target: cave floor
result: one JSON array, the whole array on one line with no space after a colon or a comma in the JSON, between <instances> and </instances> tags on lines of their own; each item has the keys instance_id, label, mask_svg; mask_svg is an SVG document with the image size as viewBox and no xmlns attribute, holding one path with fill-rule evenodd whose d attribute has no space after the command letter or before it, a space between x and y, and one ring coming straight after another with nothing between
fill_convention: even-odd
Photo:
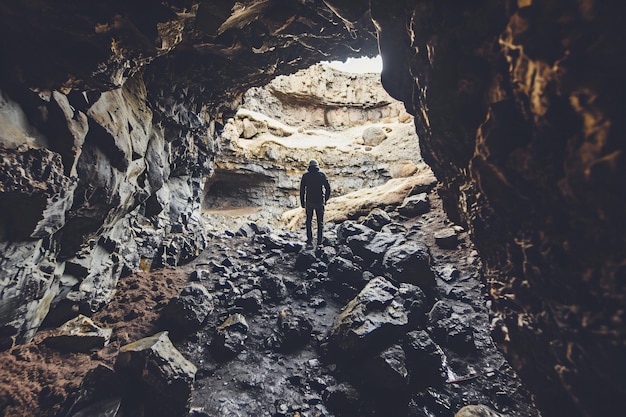
<instances>
[{"instance_id":1,"label":"cave floor","mask_svg":"<svg viewBox=\"0 0 626 417\"><path fill-rule=\"evenodd\" d=\"M226 416L378 416L385 415L428 416L451 416L464 406L470 404L484 404L507 416L538 416L531 399L490 338L490 319L480 272L480 260L465 232L460 233L457 249L442 249L435 244L434 231L450 226L435 190L430 193L431 211L417 218L404 218L392 212L393 219L411 230L412 238L424 242L430 249L437 282L434 298L445 301L466 318L474 330L475 353L463 357L441 343L447 363L440 383L409 394L398 403L398 397L388 403L367 395L350 404L350 409L329 409L323 394L325 388L351 379L338 363L324 355L323 342L337 315L350 298L345 294L339 295L320 282L294 269L298 253L270 248L253 237L246 237L229 230L212 236L209 246L194 262L175 268L165 268L133 274L121 280L113 301L93 316L94 321L114 330L111 342L99 352L63 354L49 349L41 342L50 330L42 329L32 342L0 354L0 376L4 393L0 391L0 408L6 417L24 415L26 409L31 416L64 416L85 373L99 364L112 365L119 346L164 329L158 319L162 308L181 290L194 270L228 268L230 274L228 280L216 272L200 280L214 296L215 308L205 326L194 334L172 339L183 355L198 367L192 398L190 415L219 417ZM232 358L216 358L210 345L217 328L229 315L238 312L244 314L250 327L244 350ZM278 301L266 301L253 308L235 305L234 298L259 285L256 275L261 267L283 280L287 290L286 297ZM278 314L292 314L307 317L313 326L312 337L298 347L285 350L276 343ZM303 242L305 233L274 229L271 233L288 241ZM335 225L326 225L326 247L336 245Z\"/></svg>"}]
</instances>

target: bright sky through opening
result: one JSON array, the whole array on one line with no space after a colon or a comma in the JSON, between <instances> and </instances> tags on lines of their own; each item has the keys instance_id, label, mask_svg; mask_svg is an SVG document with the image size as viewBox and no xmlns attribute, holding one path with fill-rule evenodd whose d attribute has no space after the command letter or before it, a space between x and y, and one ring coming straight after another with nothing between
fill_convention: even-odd
<instances>
[{"instance_id":1,"label":"bright sky through opening","mask_svg":"<svg viewBox=\"0 0 626 417\"><path fill-rule=\"evenodd\" d=\"M329 62L322 62L329 65L332 67L341 71L353 73L380 73L382 70L382 59L380 55L373 58L366 57L356 58L349 58L344 62L335 61Z\"/></svg>"}]
</instances>

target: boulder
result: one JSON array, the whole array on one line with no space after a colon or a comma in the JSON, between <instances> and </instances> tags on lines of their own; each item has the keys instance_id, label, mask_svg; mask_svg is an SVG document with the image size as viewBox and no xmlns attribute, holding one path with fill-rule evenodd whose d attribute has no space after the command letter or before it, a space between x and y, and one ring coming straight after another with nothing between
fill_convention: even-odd
<instances>
[{"instance_id":1,"label":"boulder","mask_svg":"<svg viewBox=\"0 0 626 417\"><path fill-rule=\"evenodd\" d=\"M279 275L263 275L260 280L260 283L263 291L267 294L267 298L274 301L279 301L284 299L288 296L288 291L286 286L281 276Z\"/></svg>"},{"instance_id":2,"label":"boulder","mask_svg":"<svg viewBox=\"0 0 626 417\"><path fill-rule=\"evenodd\" d=\"M399 243L391 247L385 254L382 261L382 266L384 271L389 274L397 281L411 283L419 286L425 289L433 287L435 283L435 275L431 268L431 259L430 252L427 246L420 242L408 241Z\"/></svg>"},{"instance_id":3,"label":"boulder","mask_svg":"<svg viewBox=\"0 0 626 417\"><path fill-rule=\"evenodd\" d=\"M346 354L352 358L378 351L396 342L406 330L411 320L424 314L425 304L425 297L419 288L409 284L402 284L399 288L382 277L377 277L368 282L358 295L349 302L335 320L328 336L329 348L341 354Z\"/></svg>"},{"instance_id":4,"label":"boulder","mask_svg":"<svg viewBox=\"0 0 626 417\"><path fill-rule=\"evenodd\" d=\"M305 271L310 268L311 265L317 261L316 254L312 251L302 251L296 256L295 267L296 271Z\"/></svg>"},{"instance_id":5,"label":"boulder","mask_svg":"<svg viewBox=\"0 0 626 417\"><path fill-rule=\"evenodd\" d=\"M365 129L362 134L364 145L369 146L376 146L383 142L387 137L387 135L384 130L380 127L376 126L372 126Z\"/></svg>"},{"instance_id":6,"label":"boulder","mask_svg":"<svg viewBox=\"0 0 626 417\"><path fill-rule=\"evenodd\" d=\"M54 331L54 333L43 340L45 344L53 349L65 352L88 352L100 349L108 344L112 333L112 329L105 329L98 326L89 318L83 315L80 315L75 318L70 320Z\"/></svg>"},{"instance_id":7,"label":"boulder","mask_svg":"<svg viewBox=\"0 0 626 417\"><path fill-rule=\"evenodd\" d=\"M242 137L246 139L250 139L256 135L257 135L258 131L258 130L253 123L249 119L245 118L243 120L243 128Z\"/></svg>"},{"instance_id":8,"label":"boulder","mask_svg":"<svg viewBox=\"0 0 626 417\"><path fill-rule=\"evenodd\" d=\"M406 357L406 365L409 372L411 384L422 389L443 382L442 369L442 352L438 345L433 341L427 331L423 330L415 330L408 333L403 342L403 346Z\"/></svg>"},{"instance_id":9,"label":"boulder","mask_svg":"<svg viewBox=\"0 0 626 417\"><path fill-rule=\"evenodd\" d=\"M88 371L80 385L78 396L67 415L73 417L115 417L120 409L123 390L119 376L115 373L113 369L103 365L98 366Z\"/></svg>"},{"instance_id":10,"label":"boulder","mask_svg":"<svg viewBox=\"0 0 626 417\"><path fill-rule=\"evenodd\" d=\"M263 295L260 289L255 288L243 294L235 299L234 302L235 305L242 308L244 311L252 313L259 311L263 304Z\"/></svg>"},{"instance_id":11,"label":"boulder","mask_svg":"<svg viewBox=\"0 0 626 417\"><path fill-rule=\"evenodd\" d=\"M233 357L240 353L245 347L245 343L249 330L249 326L245 318L242 314L236 313L227 318L217 329L216 333L211 343L211 347L216 355L220 359L228 359Z\"/></svg>"},{"instance_id":12,"label":"boulder","mask_svg":"<svg viewBox=\"0 0 626 417\"><path fill-rule=\"evenodd\" d=\"M322 393L322 397L329 410L339 415L353 416L358 414L360 399L358 391L351 385L343 381L342 383L325 388Z\"/></svg>"},{"instance_id":13,"label":"boulder","mask_svg":"<svg viewBox=\"0 0 626 417\"><path fill-rule=\"evenodd\" d=\"M343 222L338 226L337 231L337 236L339 243L346 243L347 239L352 236L359 235L363 235L373 237L375 233L375 231L368 227L354 222L354 221L349 220Z\"/></svg>"},{"instance_id":14,"label":"boulder","mask_svg":"<svg viewBox=\"0 0 626 417\"><path fill-rule=\"evenodd\" d=\"M311 338L311 333L313 329L313 326L310 320L302 314L297 314L288 309L284 309L278 315L277 324L280 337L280 342L282 350L287 351L291 351L306 344Z\"/></svg>"},{"instance_id":15,"label":"boulder","mask_svg":"<svg viewBox=\"0 0 626 417\"><path fill-rule=\"evenodd\" d=\"M432 308L428 315L428 322L432 329L433 336L440 344L449 348L459 354L466 355L473 353L476 349L474 341L474 334L473 327L466 315L455 312L453 307L448 305L446 301L439 300Z\"/></svg>"},{"instance_id":16,"label":"boulder","mask_svg":"<svg viewBox=\"0 0 626 417\"><path fill-rule=\"evenodd\" d=\"M185 415L189 410L192 387L197 370L195 366L190 362L174 347L169 338L167 332L161 332L151 337L145 338L121 347L115 362L115 371L126 378L128 384L125 396L134 395L133 400L140 400L145 410L145 414L157 417L179 415Z\"/></svg>"},{"instance_id":17,"label":"boulder","mask_svg":"<svg viewBox=\"0 0 626 417\"><path fill-rule=\"evenodd\" d=\"M161 317L163 321L171 330L173 334L180 335L195 331L201 328L207 318L214 308L212 296L204 286L195 282L186 285L178 296L172 298L163 311Z\"/></svg>"},{"instance_id":18,"label":"boulder","mask_svg":"<svg viewBox=\"0 0 626 417\"><path fill-rule=\"evenodd\" d=\"M353 262L340 256L337 256L332 260L328 266L328 278L334 279L351 284L361 283L362 279L363 271L360 266Z\"/></svg>"},{"instance_id":19,"label":"boulder","mask_svg":"<svg viewBox=\"0 0 626 417\"><path fill-rule=\"evenodd\" d=\"M364 221L363 224L368 227L376 231L381 231L382 227L392 222L391 217L383 210L379 208L376 208L370 212Z\"/></svg>"},{"instance_id":20,"label":"boulder","mask_svg":"<svg viewBox=\"0 0 626 417\"><path fill-rule=\"evenodd\" d=\"M427 213L430 209L430 202L427 193L421 193L416 195L411 195L405 198L402 204L398 207L398 211L402 216L409 217L415 217Z\"/></svg>"},{"instance_id":21,"label":"boulder","mask_svg":"<svg viewBox=\"0 0 626 417\"><path fill-rule=\"evenodd\" d=\"M386 251L404 237L387 233L377 233L372 236L371 234L363 234L352 236L347 239L348 246L352 249L353 253L363 258L365 262L365 266L369 266L376 260L381 261Z\"/></svg>"},{"instance_id":22,"label":"boulder","mask_svg":"<svg viewBox=\"0 0 626 417\"><path fill-rule=\"evenodd\" d=\"M382 351L377 355L367 360L362 369L364 373L362 380L369 388L373 388L373 392L379 395L386 396L390 394L397 395L408 389L409 375L406 365L406 357L403 348L399 345L395 344Z\"/></svg>"}]
</instances>

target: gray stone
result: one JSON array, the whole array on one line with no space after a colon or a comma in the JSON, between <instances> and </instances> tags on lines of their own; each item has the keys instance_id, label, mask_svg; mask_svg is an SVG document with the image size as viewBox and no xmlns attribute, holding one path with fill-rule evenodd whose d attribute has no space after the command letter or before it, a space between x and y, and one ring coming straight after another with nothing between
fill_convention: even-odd
<instances>
[{"instance_id":1,"label":"gray stone","mask_svg":"<svg viewBox=\"0 0 626 417\"><path fill-rule=\"evenodd\" d=\"M53 349L65 352L88 352L100 349L108 344L112 333L112 329L105 329L98 326L89 318L83 315L80 315L75 318L67 322L53 332L54 333L44 339L44 343Z\"/></svg>"},{"instance_id":2,"label":"gray stone","mask_svg":"<svg viewBox=\"0 0 626 417\"><path fill-rule=\"evenodd\" d=\"M411 318L423 316L425 306L425 297L419 288L406 283L402 289L394 285L382 277L376 277L367 283L361 292L349 302L335 320L328 337L329 346L341 353L347 354L352 357L375 351L392 344L400 338L408 325Z\"/></svg>"},{"instance_id":3,"label":"gray stone","mask_svg":"<svg viewBox=\"0 0 626 417\"><path fill-rule=\"evenodd\" d=\"M442 370L442 351L425 330L415 330L408 333L405 337L403 344L404 351L406 355L406 362L410 375L411 385L423 388L434 385L443 381Z\"/></svg>"},{"instance_id":4,"label":"gray stone","mask_svg":"<svg viewBox=\"0 0 626 417\"><path fill-rule=\"evenodd\" d=\"M236 298L234 302L235 305L242 308L244 311L251 312L257 312L262 307L263 303L263 295L260 289L253 289L249 291Z\"/></svg>"},{"instance_id":5,"label":"gray stone","mask_svg":"<svg viewBox=\"0 0 626 417\"><path fill-rule=\"evenodd\" d=\"M366 226L376 231L381 231L382 227L392 222L391 217L383 210L379 208L376 208L370 212L363 223Z\"/></svg>"},{"instance_id":6,"label":"gray stone","mask_svg":"<svg viewBox=\"0 0 626 417\"><path fill-rule=\"evenodd\" d=\"M401 346L396 344L389 347L370 359L364 364L363 371L365 371L363 381L372 388L379 391L379 395L396 394L404 390L408 387L409 379L409 374L406 365L406 358L404 350Z\"/></svg>"},{"instance_id":7,"label":"gray stone","mask_svg":"<svg viewBox=\"0 0 626 417\"><path fill-rule=\"evenodd\" d=\"M121 347L115 362L115 371L126 377L136 390L138 396L141 392L146 415L159 416L185 415L189 410L192 388L197 368L190 362L174 347L169 338L167 332L161 332L153 336L143 339Z\"/></svg>"},{"instance_id":8,"label":"gray stone","mask_svg":"<svg viewBox=\"0 0 626 417\"><path fill-rule=\"evenodd\" d=\"M245 118L244 120L243 118L243 130L242 137L246 139L250 139L255 136L258 132L258 130L255 126L249 119Z\"/></svg>"},{"instance_id":9,"label":"gray stone","mask_svg":"<svg viewBox=\"0 0 626 417\"><path fill-rule=\"evenodd\" d=\"M363 234L367 236L374 237L375 231L368 227L363 225L358 224L352 221L348 220L343 222L338 226L337 231L337 237L340 243L345 243L349 237Z\"/></svg>"},{"instance_id":10,"label":"gray stone","mask_svg":"<svg viewBox=\"0 0 626 417\"><path fill-rule=\"evenodd\" d=\"M476 350L473 327L469 321L469 319L466 315L455 312L453 307L447 304L448 302L441 300L436 303L428 314L428 322L432 329L433 336L438 343L460 354L466 355L472 353Z\"/></svg>"},{"instance_id":11,"label":"gray stone","mask_svg":"<svg viewBox=\"0 0 626 417\"><path fill-rule=\"evenodd\" d=\"M421 215L430 211L430 202L427 193L422 193L406 197L402 204L398 207L398 211L402 216L409 217L415 217Z\"/></svg>"},{"instance_id":12,"label":"gray stone","mask_svg":"<svg viewBox=\"0 0 626 417\"><path fill-rule=\"evenodd\" d=\"M214 337L211 343L211 347L216 355L220 359L229 359L238 354L245 348L245 343L249 330L249 326L245 318L242 314L236 313L227 318L217 329Z\"/></svg>"},{"instance_id":13,"label":"gray stone","mask_svg":"<svg viewBox=\"0 0 626 417\"><path fill-rule=\"evenodd\" d=\"M366 261L366 266L371 265L374 260L381 261L387 250L401 240L402 236L392 234L382 233L377 233L372 236L369 234L363 234L352 236L347 239L347 243L354 253L362 258Z\"/></svg>"},{"instance_id":14,"label":"gray stone","mask_svg":"<svg viewBox=\"0 0 626 417\"><path fill-rule=\"evenodd\" d=\"M329 410L339 415L357 415L360 399L358 391L351 385L343 381L342 383L325 388L322 393L322 397Z\"/></svg>"},{"instance_id":15,"label":"gray stone","mask_svg":"<svg viewBox=\"0 0 626 417\"><path fill-rule=\"evenodd\" d=\"M313 329L313 326L310 320L302 314L294 313L289 308L281 311L278 315L277 325L281 340L281 348L287 352L300 347L306 343L311 339L311 333Z\"/></svg>"},{"instance_id":16,"label":"gray stone","mask_svg":"<svg viewBox=\"0 0 626 417\"><path fill-rule=\"evenodd\" d=\"M433 287L435 283L435 275L431 268L431 258L429 250L425 243L409 241L400 243L389 248L383 257L382 264L383 269L395 279L401 282L408 282L419 286L425 289Z\"/></svg>"},{"instance_id":17,"label":"gray stone","mask_svg":"<svg viewBox=\"0 0 626 417\"><path fill-rule=\"evenodd\" d=\"M376 126L372 126L365 129L362 136L365 146L376 146L383 142L387 138L387 134L385 132L382 128Z\"/></svg>"},{"instance_id":18,"label":"gray stone","mask_svg":"<svg viewBox=\"0 0 626 417\"><path fill-rule=\"evenodd\" d=\"M197 330L202 327L207 318L214 308L212 294L201 284L193 282L186 285L178 296L172 298L163 311L161 316L163 320L169 328L172 334L181 335Z\"/></svg>"},{"instance_id":19,"label":"gray stone","mask_svg":"<svg viewBox=\"0 0 626 417\"><path fill-rule=\"evenodd\" d=\"M363 271L360 266L353 262L340 256L336 256L330 263L328 267L328 274L329 278L340 280L343 282L352 283L352 284L361 282Z\"/></svg>"}]
</instances>

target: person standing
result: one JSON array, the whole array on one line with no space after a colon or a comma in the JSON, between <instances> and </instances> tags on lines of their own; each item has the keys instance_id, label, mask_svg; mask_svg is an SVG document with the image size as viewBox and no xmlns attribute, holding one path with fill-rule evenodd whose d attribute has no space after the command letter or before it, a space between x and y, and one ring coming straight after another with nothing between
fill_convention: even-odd
<instances>
[{"instance_id":1,"label":"person standing","mask_svg":"<svg viewBox=\"0 0 626 417\"><path fill-rule=\"evenodd\" d=\"M311 245L313 237L312 230L312 222L313 212L315 212L317 223L317 246L321 245L323 238L323 230L324 210L326 201L330 198L331 191L329 182L325 173L319 169L319 163L313 159L309 163L307 172L303 174L300 185L300 197L301 207L306 209L306 223L307 245Z\"/></svg>"}]
</instances>

